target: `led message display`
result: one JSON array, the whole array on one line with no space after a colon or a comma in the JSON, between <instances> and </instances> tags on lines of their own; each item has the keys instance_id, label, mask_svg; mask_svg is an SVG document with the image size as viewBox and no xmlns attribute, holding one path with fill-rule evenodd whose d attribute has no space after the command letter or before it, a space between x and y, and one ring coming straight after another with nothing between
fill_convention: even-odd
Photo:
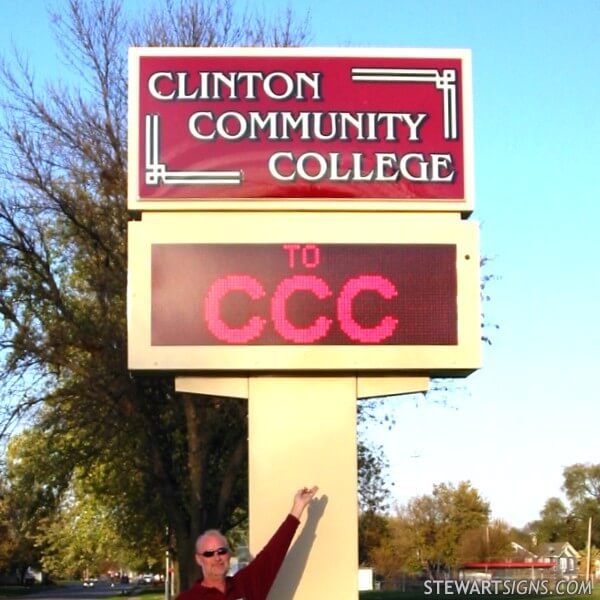
<instances>
[{"instance_id":1,"label":"led message display","mask_svg":"<svg viewBox=\"0 0 600 600\"><path fill-rule=\"evenodd\" d=\"M396 209L453 210L469 212L473 205L470 88L470 56L468 51L408 51L284 49L211 49L135 48L130 51L130 209L199 208L238 206L241 199L280 205L286 200L301 200L314 206L320 201L372 203L375 199L393 203Z\"/></svg>"},{"instance_id":2,"label":"led message display","mask_svg":"<svg viewBox=\"0 0 600 600\"><path fill-rule=\"evenodd\" d=\"M448 244L318 244L284 243L280 244L156 244L152 246L152 344L156 346L269 345L457 345L457 291L456 246Z\"/></svg>"},{"instance_id":3,"label":"led message display","mask_svg":"<svg viewBox=\"0 0 600 600\"><path fill-rule=\"evenodd\" d=\"M461 376L480 366L480 321L479 240L477 224L448 215L314 212L216 211L145 213L143 220L128 223L128 339L130 368L140 370L165 370L230 373L303 371L390 372L427 372L439 377L451 373Z\"/></svg>"}]
</instances>

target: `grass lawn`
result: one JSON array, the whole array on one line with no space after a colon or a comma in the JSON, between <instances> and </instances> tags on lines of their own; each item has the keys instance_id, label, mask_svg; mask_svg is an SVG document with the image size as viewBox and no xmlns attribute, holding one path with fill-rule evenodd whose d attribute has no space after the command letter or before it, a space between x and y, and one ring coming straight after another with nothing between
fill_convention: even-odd
<instances>
[{"instance_id":1,"label":"grass lawn","mask_svg":"<svg viewBox=\"0 0 600 600\"><path fill-rule=\"evenodd\" d=\"M165 596L164 594L164 590L159 591L155 590L143 590L140 592L135 592L130 596L116 595L105 600L123 600L129 598L133 599L136 598L142 598L142 600L164 600Z\"/></svg>"},{"instance_id":2,"label":"grass lawn","mask_svg":"<svg viewBox=\"0 0 600 600\"><path fill-rule=\"evenodd\" d=\"M4 585L0 585L0 598L10 597L23 595L32 592L32 588L23 586L11 585L12 586ZM37 591L37 587L33 589Z\"/></svg>"}]
</instances>

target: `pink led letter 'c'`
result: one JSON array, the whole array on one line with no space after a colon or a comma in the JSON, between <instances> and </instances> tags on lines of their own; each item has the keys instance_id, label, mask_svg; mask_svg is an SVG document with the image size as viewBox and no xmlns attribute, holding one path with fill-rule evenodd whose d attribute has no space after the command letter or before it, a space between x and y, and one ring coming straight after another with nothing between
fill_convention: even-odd
<instances>
[{"instance_id":1,"label":"pink led letter 'c'","mask_svg":"<svg viewBox=\"0 0 600 600\"><path fill-rule=\"evenodd\" d=\"M341 328L351 340L363 343L378 343L392 335L398 323L398 319L389 315L384 317L379 324L371 328L363 328L352 316L352 303L356 296L363 291L374 291L380 294L384 299L390 299L398 294L394 285L386 278L376 275L362 275L346 281L337 300L337 313Z\"/></svg>"},{"instance_id":2,"label":"pink led letter 'c'","mask_svg":"<svg viewBox=\"0 0 600 600\"><path fill-rule=\"evenodd\" d=\"M299 328L293 325L286 316L286 302L294 292L301 290L310 291L321 300L331 295L331 291L326 283L320 277L297 275L282 280L273 294L271 305L271 315L275 329L283 338L291 342L302 344L312 343L324 337L332 324L332 320L320 315L309 327Z\"/></svg>"},{"instance_id":3,"label":"pink led letter 'c'","mask_svg":"<svg viewBox=\"0 0 600 600\"><path fill-rule=\"evenodd\" d=\"M205 298L205 316L208 329L216 338L226 343L239 344L250 342L260 336L266 322L264 318L253 315L243 327L233 328L223 321L220 314L220 308L221 302L226 295L233 291L245 291L254 301L265 295L265 291L259 281L249 275L239 275L230 275L217 279L211 286Z\"/></svg>"}]
</instances>

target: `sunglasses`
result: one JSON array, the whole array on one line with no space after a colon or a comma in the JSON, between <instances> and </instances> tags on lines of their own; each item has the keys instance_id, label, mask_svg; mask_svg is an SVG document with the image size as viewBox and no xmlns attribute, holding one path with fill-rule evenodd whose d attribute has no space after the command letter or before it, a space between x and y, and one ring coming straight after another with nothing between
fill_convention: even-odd
<instances>
[{"instance_id":1,"label":"sunglasses","mask_svg":"<svg viewBox=\"0 0 600 600\"><path fill-rule=\"evenodd\" d=\"M204 557L209 558L215 555L216 554L220 556L224 555L229 553L229 549L226 547L220 547L219 549L206 551L199 553Z\"/></svg>"}]
</instances>

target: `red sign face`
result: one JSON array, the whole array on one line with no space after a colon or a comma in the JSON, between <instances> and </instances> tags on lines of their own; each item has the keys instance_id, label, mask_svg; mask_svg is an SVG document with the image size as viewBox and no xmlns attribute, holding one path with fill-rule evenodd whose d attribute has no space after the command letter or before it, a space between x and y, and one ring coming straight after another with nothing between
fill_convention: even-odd
<instances>
[{"instance_id":1,"label":"red sign face","mask_svg":"<svg viewBox=\"0 0 600 600\"><path fill-rule=\"evenodd\" d=\"M464 108L470 74L464 53L434 57L386 55L317 56L281 50L234 55L223 51L190 49L189 54L175 54L159 49L133 49L131 58L134 77L130 84L135 123L131 123L132 173L134 184L129 194L144 201L144 209L159 201L266 199L273 201L288 199L320 200L375 199L392 200L398 204L435 203L444 211L451 204L470 206L470 113Z\"/></svg>"},{"instance_id":2,"label":"red sign face","mask_svg":"<svg viewBox=\"0 0 600 600\"><path fill-rule=\"evenodd\" d=\"M456 246L451 244L152 244L151 340L152 346L287 345L457 345L457 293Z\"/></svg>"}]
</instances>

